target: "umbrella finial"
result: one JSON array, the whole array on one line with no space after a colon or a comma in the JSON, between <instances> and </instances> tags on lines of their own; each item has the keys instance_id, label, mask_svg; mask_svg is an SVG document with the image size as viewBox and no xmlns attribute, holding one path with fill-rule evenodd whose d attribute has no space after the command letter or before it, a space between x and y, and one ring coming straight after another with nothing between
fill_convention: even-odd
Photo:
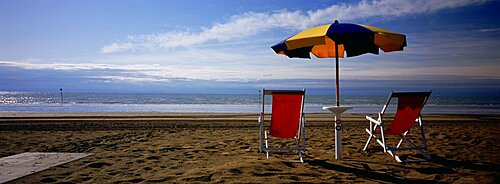
<instances>
[{"instance_id":1,"label":"umbrella finial","mask_svg":"<svg viewBox=\"0 0 500 184\"><path fill-rule=\"evenodd\" d=\"M334 24L339 24L338 20L335 20Z\"/></svg>"}]
</instances>

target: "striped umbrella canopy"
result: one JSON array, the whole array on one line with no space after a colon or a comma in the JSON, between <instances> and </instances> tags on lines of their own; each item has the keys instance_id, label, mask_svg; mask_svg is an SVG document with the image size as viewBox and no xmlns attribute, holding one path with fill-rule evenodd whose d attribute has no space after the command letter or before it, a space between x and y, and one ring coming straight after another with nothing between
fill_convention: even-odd
<instances>
[{"instance_id":1,"label":"striped umbrella canopy","mask_svg":"<svg viewBox=\"0 0 500 184\"><path fill-rule=\"evenodd\" d=\"M377 27L359 24L344 23L340 23L336 20L333 24L329 24L315 27L305 30L290 37L272 46L272 49L278 54L282 54L292 58L311 58L310 52L318 58L336 58L336 105L339 106L339 73L338 68L339 58L344 58L344 51L348 57L358 56L366 53L379 54L379 49L385 52L400 51L407 45L405 35Z\"/></svg>"}]
</instances>

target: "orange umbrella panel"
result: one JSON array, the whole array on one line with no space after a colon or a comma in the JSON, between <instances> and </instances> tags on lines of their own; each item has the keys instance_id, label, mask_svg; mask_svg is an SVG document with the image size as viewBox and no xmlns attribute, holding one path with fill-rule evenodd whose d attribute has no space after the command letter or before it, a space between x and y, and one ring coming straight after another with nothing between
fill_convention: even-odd
<instances>
[{"instance_id":1,"label":"orange umbrella panel","mask_svg":"<svg viewBox=\"0 0 500 184\"><path fill-rule=\"evenodd\" d=\"M312 47L311 52L314 55L318 58L334 58L336 57L335 46L335 42L329 38L324 38L325 42L325 44L321 45L316 45ZM339 58L343 58L344 56L344 47L341 43L341 45L338 45L338 56Z\"/></svg>"}]
</instances>

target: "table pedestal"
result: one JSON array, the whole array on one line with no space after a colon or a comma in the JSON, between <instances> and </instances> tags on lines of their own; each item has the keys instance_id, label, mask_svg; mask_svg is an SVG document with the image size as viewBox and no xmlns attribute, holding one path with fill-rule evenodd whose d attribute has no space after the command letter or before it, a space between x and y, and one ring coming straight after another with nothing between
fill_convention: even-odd
<instances>
[{"instance_id":1,"label":"table pedestal","mask_svg":"<svg viewBox=\"0 0 500 184\"><path fill-rule=\"evenodd\" d=\"M352 107L338 106L326 106L328 107L323 107L324 110L328 110L334 114L335 118L335 159L342 159L342 142L341 137L342 127L341 114L346 111L350 109L352 109Z\"/></svg>"}]
</instances>

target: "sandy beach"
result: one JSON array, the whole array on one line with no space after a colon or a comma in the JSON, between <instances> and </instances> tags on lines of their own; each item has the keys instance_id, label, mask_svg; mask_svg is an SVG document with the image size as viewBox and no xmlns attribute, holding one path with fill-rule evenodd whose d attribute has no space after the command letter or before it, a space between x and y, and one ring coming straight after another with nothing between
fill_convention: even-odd
<instances>
[{"instance_id":1,"label":"sandy beach","mask_svg":"<svg viewBox=\"0 0 500 184\"><path fill-rule=\"evenodd\" d=\"M335 160L332 118L331 114L306 114L307 122L308 149L303 164L296 162L298 156L294 153L282 152L272 153L268 160L264 154L258 153L258 131L257 114L192 114L88 113L2 113L0 120L0 157L27 152L77 152L94 153L91 156L33 174L13 181L13 183L159 183L185 182L236 183L285 183L296 182L329 183L341 182L356 183L391 183L414 182L499 183L500 160L498 154L500 150L497 144L500 140L500 115L424 115L429 152L433 160L429 162L409 163L399 164L387 154L379 153L366 153L361 150L368 136L363 130L369 125L364 119L365 114L350 114L344 117L343 142L343 160ZM403 152L403 157L419 157L415 152Z\"/></svg>"}]
</instances>

